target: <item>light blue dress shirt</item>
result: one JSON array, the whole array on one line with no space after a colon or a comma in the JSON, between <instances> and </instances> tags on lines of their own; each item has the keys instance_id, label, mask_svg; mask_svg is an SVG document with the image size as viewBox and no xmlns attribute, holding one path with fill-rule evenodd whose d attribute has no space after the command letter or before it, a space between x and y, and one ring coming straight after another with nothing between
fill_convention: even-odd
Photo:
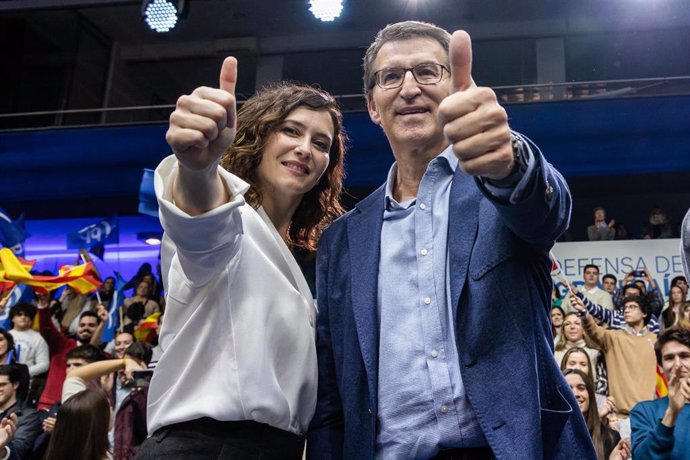
<instances>
[{"instance_id":1,"label":"light blue dress shirt","mask_svg":"<svg viewBox=\"0 0 690 460\"><path fill-rule=\"evenodd\" d=\"M420 184L416 200L397 203L391 194L397 169L395 164L390 170L387 183L386 200L381 237L381 253L378 284L378 298L380 325L378 407L377 459L422 459L432 457L443 447L471 447L487 445L465 393L461 377L452 321L447 264L448 209L451 183L458 161L451 149L447 150L430 162Z\"/></svg>"},{"instance_id":2,"label":"light blue dress shirt","mask_svg":"<svg viewBox=\"0 0 690 460\"><path fill-rule=\"evenodd\" d=\"M378 297L380 333L379 354L377 459L427 459L437 454L440 449L488 446L467 397L460 372L448 276L447 242L450 189L458 161L450 147L429 163L420 184L416 199L398 203L393 197L392 189L397 171L396 163L390 168L387 181L382 231L378 281ZM479 186L498 198L513 203L534 179L534 156L527 147L528 168L516 188L498 188L481 179Z\"/></svg>"}]
</instances>

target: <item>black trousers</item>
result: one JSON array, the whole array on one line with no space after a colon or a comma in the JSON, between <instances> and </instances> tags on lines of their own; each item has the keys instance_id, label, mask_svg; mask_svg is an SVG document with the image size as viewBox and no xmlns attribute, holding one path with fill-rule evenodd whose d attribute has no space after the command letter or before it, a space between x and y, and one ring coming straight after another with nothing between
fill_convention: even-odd
<instances>
[{"instance_id":1,"label":"black trousers","mask_svg":"<svg viewBox=\"0 0 690 460\"><path fill-rule=\"evenodd\" d=\"M136 460L176 460L301 460L304 448L305 439L292 433L253 421L233 421L223 422L208 418L204 418L160 428L141 445L136 456Z\"/></svg>"}]
</instances>

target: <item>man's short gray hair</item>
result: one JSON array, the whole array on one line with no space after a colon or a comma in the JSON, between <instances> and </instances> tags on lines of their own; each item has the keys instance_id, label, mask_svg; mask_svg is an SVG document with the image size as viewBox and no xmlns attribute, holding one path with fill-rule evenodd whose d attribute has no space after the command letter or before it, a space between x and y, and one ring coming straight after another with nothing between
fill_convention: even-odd
<instances>
[{"instance_id":1,"label":"man's short gray hair","mask_svg":"<svg viewBox=\"0 0 690 460\"><path fill-rule=\"evenodd\" d=\"M447 57L449 50L449 44L451 35L445 30L433 24L424 22L414 21L406 21L398 23L389 24L378 32L373 42L366 51L363 61L363 73L364 92L367 96L375 84L374 70L373 68L374 62L382 46L387 42L404 40L421 37L427 37L438 41L444 49Z\"/></svg>"}]
</instances>

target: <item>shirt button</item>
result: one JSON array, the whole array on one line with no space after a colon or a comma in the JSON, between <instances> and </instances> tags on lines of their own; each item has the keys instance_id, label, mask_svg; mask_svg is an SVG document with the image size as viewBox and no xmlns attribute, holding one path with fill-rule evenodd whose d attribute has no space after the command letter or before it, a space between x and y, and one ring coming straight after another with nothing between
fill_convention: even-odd
<instances>
[{"instance_id":1,"label":"shirt button","mask_svg":"<svg viewBox=\"0 0 690 460\"><path fill-rule=\"evenodd\" d=\"M432 350L431 355L433 358L437 358L438 356L438 351L436 350Z\"/></svg>"},{"instance_id":2,"label":"shirt button","mask_svg":"<svg viewBox=\"0 0 690 460\"><path fill-rule=\"evenodd\" d=\"M448 411L448 407L446 405L442 405L440 408L441 412L444 414L446 414Z\"/></svg>"},{"instance_id":3,"label":"shirt button","mask_svg":"<svg viewBox=\"0 0 690 460\"><path fill-rule=\"evenodd\" d=\"M424 300L424 302L427 306L428 305L431 303L431 299L428 297L427 296Z\"/></svg>"},{"instance_id":4,"label":"shirt button","mask_svg":"<svg viewBox=\"0 0 690 460\"><path fill-rule=\"evenodd\" d=\"M426 256L428 254L428 250L426 249L422 249L420 252L422 256Z\"/></svg>"},{"instance_id":5,"label":"shirt button","mask_svg":"<svg viewBox=\"0 0 690 460\"><path fill-rule=\"evenodd\" d=\"M426 205L423 203L421 203L419 207L420 207L420 209L424 210L426 209Z\"/></svg>"}]
</instances>

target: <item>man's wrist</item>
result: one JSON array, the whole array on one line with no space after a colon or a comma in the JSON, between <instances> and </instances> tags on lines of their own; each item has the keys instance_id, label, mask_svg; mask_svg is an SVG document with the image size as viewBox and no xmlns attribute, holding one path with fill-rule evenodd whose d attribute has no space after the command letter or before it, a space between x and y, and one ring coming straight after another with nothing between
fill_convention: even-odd
<instances>
[{"instance_id":1,"label":"man's wrist","mask_svg":"<svg viewBox=\"0 0 690 460\"><path fill-rule=\"evenodd\" d=\"M516 186L524 176L528 166L528 155L523 140L517 135L511 132L511 145L513 153L514 163L511 173L503 179L496 179L484 178L489 185L500 188L512 188Z\"/></svg>"}]
</instances>

